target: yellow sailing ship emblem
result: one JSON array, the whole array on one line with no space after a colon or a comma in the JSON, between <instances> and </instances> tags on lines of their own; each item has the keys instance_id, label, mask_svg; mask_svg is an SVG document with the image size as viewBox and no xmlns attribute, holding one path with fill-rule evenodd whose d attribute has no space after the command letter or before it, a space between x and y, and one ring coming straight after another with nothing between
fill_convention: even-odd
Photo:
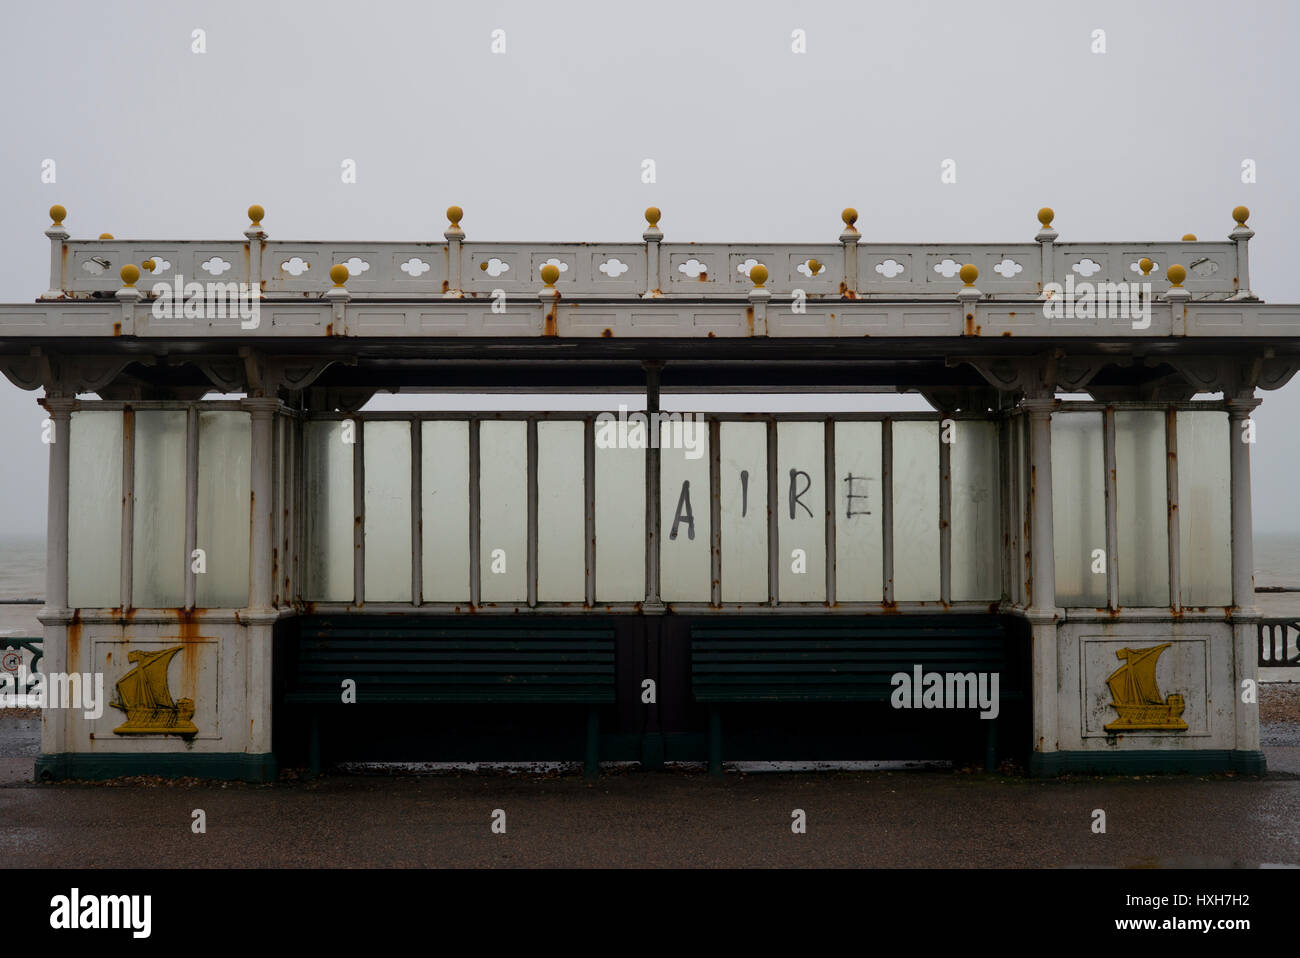
<instances>
[{"instance_id":1,"label":"yellow sailing ship emblem","mask_svg":"<svg viewBox=\"0 0 1300 958\"><path fill-rule=\"evenodd\" d=\"M1107 732L1116 732L1134 730L1185 730L1189 727L1181 718L1185 705L1182 694L1172 693L1162 700L1155 676L1156 665L1160 654L1173 643L1166 643L1155 647L1144 649L1118 649L1115 656L1126 662L1106 679L1112 694L1112 706L1119 714L1120 718L1104 726Z\"/></svg>"},{"instance_id":2,"label":"yellow sailing ship emblem","mask_svg":"<svg viewBox=\"0 0 1300 958\"><path fill-rule=\"evenodd\" d=\"M197 728L191 721L195 711L193 699L172 700L168 686L167 671L171 660L184 646L178 646L156 652L128 651L128 661L137 664L116 683L116 699L108 704L126 713L127 721L114 730L114 734L171 734L189 736L197 734Z\"/></svg>"}]
</instances>

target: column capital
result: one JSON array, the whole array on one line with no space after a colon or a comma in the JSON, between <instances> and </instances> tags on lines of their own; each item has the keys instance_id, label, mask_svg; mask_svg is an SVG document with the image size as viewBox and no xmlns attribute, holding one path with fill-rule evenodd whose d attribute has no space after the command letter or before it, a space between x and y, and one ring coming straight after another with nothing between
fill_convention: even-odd
<instances>
[{"instance_id":1,"label":"column capital","mask_svg":"<svg viewBox=\"0 0 1300 958\"><path fill-rule=\"evenodd\" d=\"M1043 397L1026 397L1019 402L1019 407L1027 412L1031 419L1046 420L1050 419L1051 415L1060 405L1058 399Z\"/></svg>"},{"instance_id":2,"label":"column capital","mask_svg":"<svg viewBox=\"0 0 1300 958\"><path fill-rule=\"evenodd\" d=\"M75 397L51 396L44 396L37 401L50 415L56 421L69 419L77 401Z\"/></svg>"},{"instance_id":3,"label":"column capital","mask_svg":"<svg viewBox=\"0 0 1300 958\"><path fill-rule=\"evenodd\" d=\"M1253 394L1227 398L1226 404L1229 417L1231 421L1240 421L1249 418L1252 411L1262 403L1262 399L1256 397Z\"/></svg>"},{"instance_id":4,"label":"column capital","mask_svg":"<svg viewBox=\"0 0 1300 958\"><path fill-rule=\"evenodd\" d=\"M268 397L251 397L240 400L240 407L250 412L254 419L269 419L282 408L282 403L278 398Z\"/></svg>"}]
</instances>

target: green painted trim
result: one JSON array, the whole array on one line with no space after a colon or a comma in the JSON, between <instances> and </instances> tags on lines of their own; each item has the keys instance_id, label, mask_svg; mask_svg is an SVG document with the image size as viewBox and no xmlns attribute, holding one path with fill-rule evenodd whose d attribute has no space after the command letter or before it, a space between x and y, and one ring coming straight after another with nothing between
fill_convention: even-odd
<instances>
[{"instance_id":1,"label":"green painted trim","mask_svg":"<svg viewBox=\"0 0 1300 958\"><path fill-rule=\"evenodd\" d=\"M1254 751L1235 751L1231 752L1233 763L1233 769L1244 774L1263 775L1267 773L1267 764L1265 754L1261 749Z\"/></svg>"},{"instance_id":2,"label":"green painted trim","mask_svg":"<svg viewBox=\"0 0 1300 958\"><path fill-rule=\"evenodd\" d=\"M275 781L279 773L273 753L117 753L113 754L77 753L43 754L35 760L35 777L39 781L80 780L102 780L130 776L188 777L256 782Z\"/></svg>"},{"instance_id":3,"label":"green painted trim","mask_svg":"<svg viewBox=\"0 0 1300 958\"><path fill-rule=\"evenodd\" d=\"M1263 751L1218 750L1164 750L1064 751L1029 754L1029 771L1032 777L1041 778L1073 773L1113 774L1164 773L1201 773L1234 771L1249 774L1266 774L1266 761Z\"/></svg>"}]
</instances>

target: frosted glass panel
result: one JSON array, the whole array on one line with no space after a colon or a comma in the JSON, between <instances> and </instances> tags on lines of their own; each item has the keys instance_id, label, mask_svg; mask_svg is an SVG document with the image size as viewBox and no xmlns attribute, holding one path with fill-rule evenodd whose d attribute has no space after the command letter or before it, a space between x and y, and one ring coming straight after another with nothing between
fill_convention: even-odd
<instances>
[{"instance_id":1,"label":"frosted glass panel","mask_svg":"<svg viewBox=\"0 0 1300 958\"><path fill-rule=\"evenodd\" d=\"M304 451L306 560L304 598L310 600L351 602L354 597L354 548L353 455L356 444L345 441L345 435L355 437L356 422L310 421L304 424Z\"/></svg>"},{"instance_id":2,"label":"frosted glass panel","mask_svg":"<svg viewBox=\"0 0 1300 958\"><path fill-rule=\"evenodd\" d=\"M707 602L711 600L712 569L711 516L708 433L707 423L688 417L683 423L661 423L660 457L661 461L661 550L660 554L661 596L665 601Z\"/></svg>"},{"instance_id":3,"label":"frosted glass panel","mask_svg":"<svg viewBox=\"0 0 1300 958\"><path fill-rule=\"evenodd\" d=\"M365 499L364 533L365 537L364 597L367 602L386 601L411 601L411 447L409 422L373 421L364 423L363 450L364 455Z\"/></svg>"},{"instance_id":4,"label":"frosted glass panel","mask_svg":"<svg viewBox=\"0 0 1300 958\"><path fill-rule=\"evenodd\" d=\"M940 599L940 590L938 421L897 421L892 424L893 436L893 480L894 601L922 601Z\"/></svg>"},{"instance_id":5,"label":"frosted glass panel","mask_svg":"<svg viewBox=\"0 0 1300 958\"><path fill-rule=\"evenodd\" d=\"M526 423L522 421L483 421L480 425L480 579L481 599L485 602L527 602L527 526Z\"/></svg>"},{"instance_id":6,"label":"frosted glass panel","mask_svg":"<svg viewBox=\"0 0 1300 958\"><path fill-rule=\"evenodd\" d=\"M836 498L835 512L836 596L838 601L879 601L883 598L882 573L882 549L881 422L837 422L835 426Z\"/></svg>"},{"instance_id":7,"label":"frosted glass panel","mask_svg":"<svg viewBox=\"0 0 1300 958\"><path fill-rule=\"evenodd\" d=\"M199 412L199 442L196 545L206 552L206 573L196 575L196 605L201 608L244 608L249 603L249 570L251 479L251 421L248 413L229 411Z\"/></svg>"},{"instance_id":8,"label":"frosted glass panel","mask_svg":"<svg viewBox=\"0 0 1300 958\"><path fill-rule=\"evenodd\" d=\"M1007 442L1008 468L1006 479L1006 495L1004 500L1008 512L1006 532L1009 540L1008 552L1005 556L1010 599L1015 603L1022 603L1024 599L1022 594L1023 572L1020 538L1023 520L1023 498L1020 493L1021 487L1022 462L1020 457L1021 419L1017 417L1009 420L1004 427Z\"/></svg>"},{"instance_id":9,"label":"frosted glass panel","mask_svg":"<svg viewBox=\"0 0 1300 958\"><path fill-rule=\"evenodd\" d=\"M469 440L469 424L465 421L426 421L421 424L422 546L423 601L428 602L466 602L470 599Z\"/></svg>"},{"instance_id":10,"label":"frosted glass panel","mask_svg":"<svg viewBox=\"0 0 1300 958\"><path fill-rule=\"evenodd\" d=\"M55 435L55 442L69 442L69 490L68 571L69 605L74 608L111 608L121 605L122 461L123 437L123 413L119 411L78 411L71 414L70 436Z\"/></svg>"},{"instance_id":11,"label":"frosted glass panel","mask_svg":"<svg viewBox=\"0 0 1300 958\"><path fill-rule=\"evenodd\" d=\"M997 424L991 422L973 421L956 421L953 426L950 465L951 493L951 596L954 601L997 600L1001 595L1000 473Z\"/></svg>"},{"instance_id":12,"label":"frosted glass panel","mask_svg":"<svg viewBox=\"0 0 1300 958\"><path fill-rule=\"evenodd\" d=\"M642 446L648 441L643 424L611 422L603 425L598 422L596 428L595 468L596 580L596 596L599 601L643 601L645 596L645 448L624 448L632 443Z\"/></svg>"},{"instance_id":13,"label":"frosted glass panel","mask_svg":"<svg viewBox=\"0 0 1300 958\"><path fill-rule=\"evenodd\" d=\"M783 602L825 601L826 526L824 424L819 422L779 422L777 426L777 488L779 600Z\"/></svg>"},{"instance_id":14,"label":"frosted glass panel","mask_svg":"<svg viewBox=\"0 0 1300 958\"><path fill-rule=\"evenodd\" d=\"M1178 411L1176 421L1178 457L1181 605L1193 607L1231 604L1231 539L1229 429L1227 413L1213 411Z\"/></svg>"},{"instance_id":15,"label":"frosted glass panel","mask_svg":"<svg viewBox=\"0 0 1300 958\"><path fill-rule=\"evenodd\" d=\"M189 564L185 551L186 513L185 503L186 471L186 412L178 410L135 411L133 587L132 605L137 608L182 607L185 603L185 579Z\"/></svg>"},{"instance_id":16,"label":"frosted glass panel","mask_svg":"<svg viewBox=\"0 0 1300 958\"><path fill-rule=\"evenodd\" d=\"M720 428L721 592L723 602L765 602L769 600L768 572L767 426L760 422L722 422Z\"/></svg>"},{"instance_id":17,"label":"frosted glass panel","mask_svg":"<svg viewBox=\"0 0 1300 958\"><path fill-rule=\"evenodd\" d=\"M1056 602L1063 607L1106 607L1106 573L1092 573L1092 550L1106 550L1102 413L1058 413L1052 417L1052 480Z\"/></svg>"},{"instance_id":18,"label":"frosted glass panel","mask_svg":"<svg viewBox=\"0 0 1300 958\"><path fill-rule=\"evenodd\" d=\"M579 421L539 421L537 427L538 467L538 601L584 602L586 587L584 451L584 424Z\"/></svg>"},{"instance_id":19,"label":"frosted glass panel","mask_svg":"<svg viewBox=\"0 0 1300 958\"><path fill-rule=\"evenodd\" d=\"M1164 411L1134 411L1115 412L1119 602L1121 606L1168 606L1170 601L1168 567L1168 515L1167 456Z\"/></svg>"}]
</instances>

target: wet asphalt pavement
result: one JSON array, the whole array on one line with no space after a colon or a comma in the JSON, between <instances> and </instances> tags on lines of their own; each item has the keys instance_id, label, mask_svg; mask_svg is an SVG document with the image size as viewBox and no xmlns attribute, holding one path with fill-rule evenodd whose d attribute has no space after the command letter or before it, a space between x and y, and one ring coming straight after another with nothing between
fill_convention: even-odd
<instances>
[{"instance_id":1,"label":"wet asphalt pavement","mask_svg":"<svg viewBox=\"0 0 1300 958\"><path fill-rule=\"evenodd\" d=\"M652 773L635 767L606 769L598 783L585 782L577 770L334 774L308 783L287 777L273 785L129 779L111 784L31 784L31 763L38 749L39 719L0 714L0 867L590 867L594 866L1065 867L1250 867L1300 864L1300 748L1291 721L1266 724L1266 748L1272 770L1267 777L1197 776L1074 778L1044 781L933 768L923 770L730 772L719 781L693 766ZM796 808L806 813L807 833L794 834L791 825ZM191 825L196 808L206 813L206 834L194 834ZM1095 808L1106 811L1106 834L1092 832ZM505 835L491 831L495 810L505 812Z\"/></svg>"}]
</instances>

